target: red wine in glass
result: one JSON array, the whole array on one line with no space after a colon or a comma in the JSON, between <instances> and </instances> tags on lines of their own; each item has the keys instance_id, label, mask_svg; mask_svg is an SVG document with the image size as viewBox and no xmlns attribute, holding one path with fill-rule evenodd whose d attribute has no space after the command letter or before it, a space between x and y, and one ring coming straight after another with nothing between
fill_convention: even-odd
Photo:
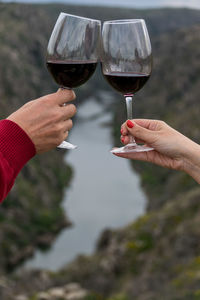
<instances>
[{"instance_id":1,"label":"red wine in glass","mask_svg":"<svg viewBox=\"0 0 200 300\"><path fill-rule=\"evenodd\" d=\"M62 87L66 87L71 89L74 88L78 87L86 82L93 74L96 68L97 64L97 62L70 62L70 61L66 63L65 61L47 61L47 67L52 76L57 84Z\"/></svg>"},{"instance_id":2,"label":"red wine in glass","mask_svg":"<svg viewBox=\"0 0 200 300\"><path fill-rule=\"evenodd\" d=\"M117 73L112 72L114 73L103 74L107 82L116 90L124 95L133 95L143 87L148 80L150 76L149 74L129 73Z\"/></svg>"}]
</instances>

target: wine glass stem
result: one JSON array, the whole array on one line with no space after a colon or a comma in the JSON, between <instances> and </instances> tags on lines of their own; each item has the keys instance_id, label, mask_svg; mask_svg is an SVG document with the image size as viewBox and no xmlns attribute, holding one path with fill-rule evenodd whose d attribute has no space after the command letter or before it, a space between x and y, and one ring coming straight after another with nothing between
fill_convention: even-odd
<instances>
[{"instance_id":1,"label":"wine glass stem","mask_svg":"<svg viewBox=\"0 0 200 300\"><path fill-rule=\"evenodd\" d=\"M124 96L126 101L127 115L127 119L131 120L133 117L132 103L133 101L133 95L126 95ZM132 144L133 142L134 144L136 143L134 137L132 136L130 136L130 142L128 142Z\"/></svg>"}]
</instances>

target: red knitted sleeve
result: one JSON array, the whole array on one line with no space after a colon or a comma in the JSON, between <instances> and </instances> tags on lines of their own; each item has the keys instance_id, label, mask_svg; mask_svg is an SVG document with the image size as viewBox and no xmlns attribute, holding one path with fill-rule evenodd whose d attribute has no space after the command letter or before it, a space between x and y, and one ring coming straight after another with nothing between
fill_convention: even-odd
<instances>
[{"instance_id":1,"label":"red knitted sleeve","mask_svg":"<svg viewBox=\"0 0 200 300\"><path fill-rule=\"evenodd\" d=\"M9 120L1 120L0 123L0 203L5 198L13 185L16 177L22 168L36 153L35 147L33 143L29 137L24 130L15 123Z\"/></svg>"}]
</instances>

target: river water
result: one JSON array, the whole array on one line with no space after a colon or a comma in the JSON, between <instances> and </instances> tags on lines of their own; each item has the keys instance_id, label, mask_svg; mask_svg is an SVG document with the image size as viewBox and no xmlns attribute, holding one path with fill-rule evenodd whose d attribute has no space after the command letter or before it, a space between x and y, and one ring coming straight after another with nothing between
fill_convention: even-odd
<instances>
[{"instance_id":1,"label":"river water","mask_svg":"<svg viewBox=\"0 0 200 300\"><path fill-rule=\"evenodd\" d=\"M69 141L78 145L78 149L69 151L66 156L66 161L70 163L74 170L74 176L70 186L66 190L63 205L66 212L73 224L73 226L62 231L54 242L49 251L45 252L37 251L34 257L30 259L23 265L22 269L37 268L48 269L56 271L64 265L71 261L79 254L91 254L94 250L97 239L102 231L106 228L117 228L128 224L144 213L146 202L145 196L140 186L140 181L138 175L134 173L128 160L115 157L109 151L112 147L111 130L109 126L105 126L111 119L111 111L103 112L103 106L97 103L93 97L79 107L73 130L71 131Z\"/></svg>"}]
</instances>

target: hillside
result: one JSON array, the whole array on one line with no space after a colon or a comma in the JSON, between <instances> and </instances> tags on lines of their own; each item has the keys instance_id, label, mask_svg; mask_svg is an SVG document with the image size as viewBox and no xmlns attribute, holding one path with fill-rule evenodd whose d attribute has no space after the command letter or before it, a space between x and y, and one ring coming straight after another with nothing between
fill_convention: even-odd
<instances>
[{"instance_id":1,"label":"hillside","mask_svg":"<svg viewBox=\"0 0 200 300\"><path fill-rule=\"evenodd\" d=\"M64 189L67 185L72 175L72 169L68 166L63 164L64 151L55 151L36 157L24 167L18 178L14 187L6 200L1 206L0 211L0 271L4 271L14 266L26 257L34 253L36 246L48 247L58 232L64 227L71 223L67 220L61 207L61 203ZM11 112L27 101L38 97L55 89L45 67L45 51L51 23L51 18L41 10L28 6L12 5L0 3L0 111L0 117L4 118Z\"/></svg>"},{"instance_id":2,"label":"hillside","mask_svg":"<svg viewBox=\"0 0 200 300\"><path fill-rule=\"evenodd\" d=\"M45 291L46 300L63 300L68 298L51 297L51 291L57 287L65 296L65 289L70 284L76 282L88 293L88 297L76 298L83 300L156 300L162 299L177 300L194 300L199 299L199 293L200 245L199 241L200 233L200 204L199 200L200 194L200 189L197 188L187 193L181 194L172 201L156 212L151 212L140 218L135 223L131 224L124 228L116 231L107 230L103 233L98 242L95 254L91 257L81 256L67 267L56 273L44 272L37 271L26 273L16 283L16 287L14 291L20 294L28 294L36 296L26 299L42 300L42 293L35 294L36 291Z\"/></svg>"},{"instance_id":3,"label":"hillside","mask_svg":"<svg viewBox=\"0 0 200 300\"><path fill-rule=\"evenodd\" d=\"M25 295L23 299L34 300L69 299L64 296L51 298L49 290L58 286L63 296L67 284L76 282L87 291L87 296L78 299L91 300L155 300L159 299L176 300L200 299L199 281L200 225L200 192L197 184L183 173L171 171L140 162L133 162L133 166L139 173L149 200L147 214L125 228L114 231L107 229L99 239L96 252L90 257L82 256L57 273L38 271L23 274L17 278L2 278L3 283L0 290L1 299L14 300L13 295ZM100 19L111 19L141 17L146 19L150 30L154 56L154 69L152 77L141 93L135 96L134 113L136 117L161 118L177 129L198 142L200 138L200 123L198 106L200 75L200 11L182 9L144 10L89 8L58 5L34 5L0 4L0 43L4 46L0 48L1 65L0 72L0 95L2 99L0 109L3 116L28 99L36 97L54 88L44 66L44 53L48 37L59 11L63 11ZM23 252L31 244L38 245L38 238L43 234L56 231L55 225L62 214L61 209L55 210L62 199L62 190L67 181L61 152L53 152L33 160L23 171L12 192L0 211L1 218L0 239L3 246L0 251L2 271L7 266L13 265L13 254ZM119 128L125 117L125 105L118 93L112 92L117 104L113 108L113 139L119 143ZM97 72L93 79L78 91L78 102L92 93L98 82L99 89L110 89ZM38 291L45 291L46 296L37 295ZM40 204L41 210L36 209Z\"/></svg>"},{"instance_id":4,"label":"hillside","mask_svg":"<svg viewBox=\"0 0 200 300\"><path fill-rule=\"evenodd\" d=\"M151 202L148 206L152 209L145 215L126 227L119 230L106 230L99 239L95 254L89 257L81 256L57 273L47 272L37 272L37 281L34 277L34 273L30 272L19 278L18 286L22 286L20 292L27 291L35 297L30 299L38 300L42 299L42 294L35 294L36 291L45 291L46 299L51 299L52 288L56 287L63 295L67 294L67 285L73 282L79 283L78 289L82 288L89 295L78 299L91 300L157 300L161 299L178 300L194 300L199 299L200 291L199 287L200 253L200 190L197 184L187 176L180 172L172 172L158 167L148 166L148 164L133 163L137 168L141 175ZM197 106L198 105L199 67L198 61L200 52L195 45L199 45L199 35L200 25L187 29L179 30L173 33L166 33L153 41L158 54L155 58L155 73L143 94L139 96L135 104L138 113L142 115L159 116L198 141L199 137L199 122ZM31 286L23 278L29 278ZM118 112L118 120L123 117ZM54 299L69 299L64 297ZM148 104L144 103L147 98ZM169 71L173 68L173 73ZM170 89L165 88L170 85Z\"/></svg>"}]
</instances>

